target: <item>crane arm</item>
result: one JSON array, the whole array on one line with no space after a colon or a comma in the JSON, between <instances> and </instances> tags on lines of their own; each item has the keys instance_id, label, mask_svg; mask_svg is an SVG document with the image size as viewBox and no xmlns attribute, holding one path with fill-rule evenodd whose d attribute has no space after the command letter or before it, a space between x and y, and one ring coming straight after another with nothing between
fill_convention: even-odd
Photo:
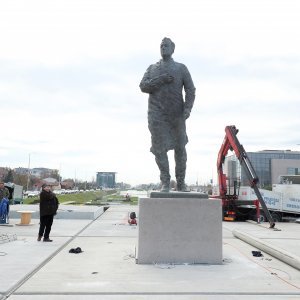
<instances>
[{"instance_id":1,"label":"crane arm","mask_svg":"<svg viewBox=\"0 0 300 300\"><path fill-rule=\"evenodd\" d=\"M233 125L231 126L226 126L225 131L226 134L219 152L218 157L217 165L219 184L220 195L222 198L222 200L226 200L227 194L226 176L223 172L223 164L226 156L229 150L234 151L250 182L250 186L254 189L256 195L270 224L270 228L274 228L275 224L271 215L257 186L259 180L243 146L242 146L237 138L238 129Z\"/></svg>"}]
</instances>

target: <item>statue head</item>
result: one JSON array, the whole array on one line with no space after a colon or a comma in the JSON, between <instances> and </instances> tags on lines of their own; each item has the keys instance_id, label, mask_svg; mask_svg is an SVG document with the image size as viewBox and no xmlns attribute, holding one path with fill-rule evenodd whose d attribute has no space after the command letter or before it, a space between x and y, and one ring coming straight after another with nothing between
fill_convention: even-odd
<instances>
[{"instance_id":1,"label":"statue head","mask_svg":"<svg viewBox=\"0 0 300 300\"><path fill-rule=\"evenodd\" d=\"M165 37L162 41L160 47L161 55L163 58L167 58L171 57L174 52L175 48L175 45L173 41L169 38L167 38Z\"/></svg>"}]
</instances>

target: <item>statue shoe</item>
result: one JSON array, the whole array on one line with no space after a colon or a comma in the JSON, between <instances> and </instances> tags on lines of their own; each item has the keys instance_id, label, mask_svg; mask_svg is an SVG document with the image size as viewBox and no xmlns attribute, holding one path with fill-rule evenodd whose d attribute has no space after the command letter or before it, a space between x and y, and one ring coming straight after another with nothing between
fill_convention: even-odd
<instances>
[{"instance_id":1,"label":"statue shoe","mask_svg":"<svg viewBox=\"0 0 300 300\"><path fill-rule=\"evenodd\" d=\"M163 183L161 188L160 191L161 192L169 192L170 190L170 184L169 183L167 184L168 183Z\"/></svg>"},{"instance_id":2,"label":"statue shoe","mask_svg":"<svg viewBox=\"0 0 300 300\"><path fill-rule=\"evenodd\" d=\"M179 191L183 192L187 192L191 191L189 190L184 182L179 182L181 183L177 183L177 187L176 190Z\"/></svg>"}]
</instances>

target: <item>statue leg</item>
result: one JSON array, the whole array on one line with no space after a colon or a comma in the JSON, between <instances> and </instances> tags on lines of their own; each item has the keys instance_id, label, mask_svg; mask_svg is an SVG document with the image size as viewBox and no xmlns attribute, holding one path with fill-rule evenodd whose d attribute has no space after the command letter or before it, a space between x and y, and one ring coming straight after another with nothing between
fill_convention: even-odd
<instances>
[{"instance_id":1,"label":"statue leg","mask_svg":"<svg viewBox=\"0 0 300 300\"><path fill-rule=\"evenodd\" d=\"M163 152L161 153L156 153L155 155L155 159L157 164L160 171L160 179L162 184L161 191L164 192L169 192L170 186L170 180L169 167L169 163L168 159L167 152Z\"/></svg>"},{"instance_id":2,"label":"statue leg","mask_svg":"<svg viewBox=\"0 0 300 300\"><path fill-rule=\"evenodd\" d=\"M175 163L176 163L175 169L175 173L177 184L177 191L187 191L187 189L185 183L185 179L186 167L187 155L185 147L181 147L174 150Z\"/></svg>"}]
</instances>

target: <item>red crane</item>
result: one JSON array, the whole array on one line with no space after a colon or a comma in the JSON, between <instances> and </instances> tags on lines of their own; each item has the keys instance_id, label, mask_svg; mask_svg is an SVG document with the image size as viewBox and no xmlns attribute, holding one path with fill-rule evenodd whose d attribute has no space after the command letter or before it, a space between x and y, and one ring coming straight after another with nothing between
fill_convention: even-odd
<instances>
[{"instance_id":1,"label":"red crane","mask_svg":"<svg viewBox=\"0 0 300 300\"><path fill-rule=\"evenodd\" d=\"M275 228L275 223L267 207L259 190L257 185L259 180L243 146L242 146L237 138L238 129L233 125L231 126L226 126L225 131L226 134L218 155L217 166L220 197L222 200L224 215L229 214L235 214L234 209L238 200L238 195L234 192L233 196L229 194L227 188L227 178L223 171L223 164L226 156L229 150L234 151L249 180L251 188L254 190L256 195L258 199L258 202L254 203L258 206L259 201L265 215L270 224L270 228Z\"/></svg>"}]
</instances>

